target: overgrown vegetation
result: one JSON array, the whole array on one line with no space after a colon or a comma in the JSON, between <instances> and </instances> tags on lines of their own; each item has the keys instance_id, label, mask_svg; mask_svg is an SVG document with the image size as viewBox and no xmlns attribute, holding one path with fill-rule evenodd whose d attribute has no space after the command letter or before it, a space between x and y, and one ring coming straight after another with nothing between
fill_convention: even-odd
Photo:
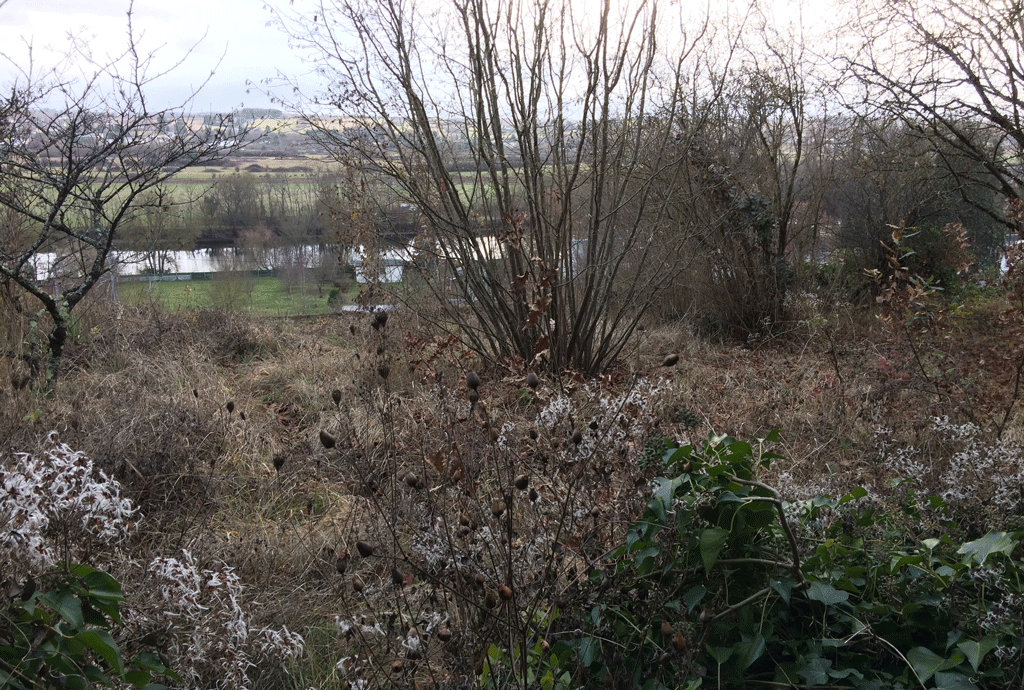
<instances>
[{"instance_id":1,"label":"overgrown vegetation","mask_svg":"<svg viewBox=\"0 0 1024 690\"><path fill-rule=\"evenodd\" d=\"M962 288L953 302L939 292L907 294L898 274L883 313L905 318L881 320L859 308L826 306L809 291L793 290L787 335L743 346L694 339L685 323L653 324L635 334L629 353L610 374L590 381L485 365L453 337L401 310L288 322L226 312L176 311L91 302L56 396L19 386L15 368L4 408L5 447L45 453L47 429L58 429L65 452L94 459L90 477L119 484L136 526L111 548L44 527L45 539L87 550L45 563L10 566L6 641L37 622L72 635L109 630L102 647L62 647L50 652L113 678L136 657L153 680L174 686L293 687L591 687L746 687L776 684L843 687L1004 687L1021 681L1022 599L1019 582L1021 451L1019 390L1004 363L1018 361L1020 314L1011 272L1006 288ZM49 606L57 592L91 603L100 577L119 608L73 632L63 609ZM12 645L6 658L21 670L41 653ZM3 469L7 484L20 471L11 458ZM78 576L73 562L107 575ZM23 547L12 537L5 558Z\"/></svg>"}]
</instances>

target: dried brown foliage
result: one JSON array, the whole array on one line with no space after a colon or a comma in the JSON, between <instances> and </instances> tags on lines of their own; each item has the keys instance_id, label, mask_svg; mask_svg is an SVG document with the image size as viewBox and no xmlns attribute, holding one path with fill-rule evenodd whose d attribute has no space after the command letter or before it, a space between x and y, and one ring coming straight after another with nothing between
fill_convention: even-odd
<instances>
[{"instance_id":1,"label":"dried brown foliage","mask_svg":"<svg viewBox=\"0 0 1024 690\"><path fill-rule=\"evenodd\" d=\"M559 379L534 378L517 362L502 370L486 365L452 338L393 312L384 323L374 315L348 314L309 320L253 320L233 314L114 310L68 354L73 366L52 397L14 386L4 387L4 447L30 449L51 428L118 478L144 511L141 536L132 548L139 561L188 549L200 565L231 565L262 606L253 623L283 625L306 636L307 654L290 669L305 684L326 685L362 677L375 687L400 682L448 687L472 675L489 644L504 648L571 634L585 608L589 577L638 511L657 465L646 452L657 438L697 441L712 431L752 437L782 428L789 461L773 477L790 498L870 484L880 493L901 470L901 447L926 468L916 478L922 491L946 491L949 477L982 482L950 472L963 445L932 421L944 417L957 424L978 420L980 438L992 440L1001 423L1004 443L1020 443L1013 369L1020 333L1020 316L1001 318L1017 302L989 293L915 331L918 355L908 348L902 334L861 311L827 308L808 295L790 309L801 316L785 336L743 348L696 340L682 324L639 330L624 361L606 375L586 382L567 372ZM265 688L284 682L279 668L267 668L254 675ZM126 569L125 586L146 590ZM3 381L20 366L4 359ZM336 441L329 449L318 438L322 430ZM561 602L557 620L547 613Z\"/></svg>"}]
</instances>

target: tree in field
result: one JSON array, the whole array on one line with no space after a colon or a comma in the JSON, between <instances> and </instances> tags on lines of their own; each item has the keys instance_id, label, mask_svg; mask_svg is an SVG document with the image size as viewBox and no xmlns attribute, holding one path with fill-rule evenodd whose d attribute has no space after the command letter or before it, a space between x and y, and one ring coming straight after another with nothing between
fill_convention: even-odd
<instances>
[{"instance_id":1,"label":"tree in field","mask_svg":"<svg viewBox=\"0 0 1024 690\"><path fill-rule=\"evenodd\" d=\"M0 109L4 114L4 135L0 143L0 208L4 221L5 242L0 249L0 279L12 305L28 320L46 330L37 353L29 353L45 366L47 386L54 384L68 339L74 310L108 272L118 233L136 219L148 194L181 170L232 154L242 140L236 128L227 126L228 118L211 117L209 125L199 129L181 128L169 135L167 125L191 105L193 97L173 108L153 107L146 90L167 72L151 74L154 55L141 52L131 29L131 12L128 8L128 48L121 55L100 60L84 45L74 41L64 59L54 69L37 74L32 65L18 65L8 60L17 75L6 88Z\"/></svg>"},{"instance_id":2,"label":"tree in field","mask_svg":"<svg viewBox=\"0 0 1024 690\"><path fill-rule=\"evenodd\" d=\"M377 198L400 201L416 211L426 229L416 244L425 279L446 321L458 324L465 342L484 357L573 368L589 375L601 371L621 353L640 318L679 274L681 238L662 242L675 227L667 201L689 176L678 134L697 115L682 94L690 87L683 71L698 72L709 23L684 16L680 6L653 2L582 4L559 0L515 1L459 0L427 6L401 0L320 0L301 13L282 3L277 15L294 40L309 49L328 85L308 117L319 141L341 161L352 162L362 182ZM350 126L338 127L339 113Z\"/></svg>"},{"instance_id":3,"label":"tree in field","mask_svg":"<svg viewBox=\"0 0 1024 690\"><path fill-rule=\"evenodd\" d=\"M929 0L921 2L878 1L862 5L859 27L864 35L863 49L846 59L852 72L864 86L864 104L901 121L910 130L931 143L935 158L945 169L964 200L994 220L1012 228L995 199L1012 200L1020 198L1024 187L1024 172L1019 163L1024 150L1024 78L1024 7L1016 0ZM979 194L978 189L988 189L988 194Z\"/></svg>"},{"instance_id":4,"label":"tree in field","mask_svg":"<svg viewBox=\"0 0 1024 690\"><path fill-rule=\"evenodd\" d=\"M199 225L185 223L181 211L185 204L178 201L173 191L165 185L158 185L139 196L133 218L125 226L120 243L126 252L119 257L122 262L140 264L143 272L154 275L169 273L179 269L174 257L174 252L194 250L199 231Z\"/></svg>"}]
</instances>

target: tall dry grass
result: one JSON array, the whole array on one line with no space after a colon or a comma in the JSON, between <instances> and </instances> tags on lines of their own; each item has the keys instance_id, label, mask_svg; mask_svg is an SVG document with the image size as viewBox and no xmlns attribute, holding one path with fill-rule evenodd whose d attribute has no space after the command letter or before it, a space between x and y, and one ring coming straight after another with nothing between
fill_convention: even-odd
<instances>
[{"instance_id":1,"label":"tall dry grass","mask_svg":"<svg viewBox=\"0 0 1024 690\"><path fill-rule=\"evenodd\" d=\"M915 334L930 356L922 371L900 334L853 307L836 308L806 295L790 306L795 319L771 339L734 345L694 337L691 323L649 324L617 367L588 382L567 373L531 388L527 367L487 368L447 333L397 310L387 316L350 314L304 320L254 319L229 312L176 313L97 302L69 355L66 374L48 397L32 387L3 387L0 409L4 449L32 450L50 430L120 481L145 516L118 573L139 610L155 607L152 577L137 564L189 554L199 569L230 568L244 584L253 627L285 627L305 637L305 652L288 663L261 661L251 673L254 687L455 687L479 672L492 645L507 652L575 635L606 554L637 515L658 465L654 450L662 440L695 441L712 432L747 437L782 428L787 461L768 476L792 498L868 484L884 493L889 480L912 471L921 491L969 493L985 479L957 469L971 463L970 449L995 447L989 427L950 432L952 426L998 417L1014 399L1000 351L1009 352L1008 329L989 317L1003 306L988 294L969 311ZM985 523L1005 521L1018 505L993 485ZM1014 410L999 463L1013 464L1019 445L1020 412ZM501 670L501 684L523 684L527 669L524 658ZM7 379L21 364L7 356L0 372ZM471 369L481 380L473 397L465 375ZM10 345L18 330L14 320L3 325ZM681 354L675 367L659 366L668 353Z\"/></svg>"}]
</instances>

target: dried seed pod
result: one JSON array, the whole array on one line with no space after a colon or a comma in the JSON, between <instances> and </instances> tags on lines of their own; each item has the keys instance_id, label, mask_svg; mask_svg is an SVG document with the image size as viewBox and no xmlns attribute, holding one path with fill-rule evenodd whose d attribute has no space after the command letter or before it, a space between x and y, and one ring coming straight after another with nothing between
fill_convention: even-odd
<instances>
[{"instance_id":1,"label":"dried seed pod","mask_svg":"<svg viewBox=\"0 0 1024 690\"><path fill-rule=\"evenodd\" d=\"M336 570L339 574L344 574L350 561L350 556L347 550L343 550L337 555L335 564Z\"/></svg>"},{"instance_id":2,"label":"dried seed pod","mask_svg":"<svg viewBox=\"0 0 1024 690\"><path fill-rule=\"evenodd\" d=\"M360 556L364 558L370 557L374 554L374 550L372 546L366 542L362 541L358 541L356 544L356 548Z\"/></svg>"},{"instance_id":3,"label":"dried seed pod","mask_svg":"<svg viewBox=\"0 0 1024 690\"><path fill-rule=\"evenodd\" d=\"M500 433L498 429L492 427L489 430L489 436L491 444L496 444L500 437Z\"/></svg>"},{"instance_id":4,"label":"dried seed pod","mask_svg":"<svg viewBox=\"0 0 1024 690\"><path fill-rule=\"evenodd\" d=\"M336 444L336 440L334 436L328 432L324 430L320 430L319 434L319 438L322 445L327 449L334 448Z\"/></svg>"},{"instance_id":5,"label":"dried seed pod","mask_svg":"<svg viewBox=\"0 0 1024 690\"><path fill-rule=\"evenodd\" d=\"M466 373L466 383L467 387L474 391L477 390L481 383L480 379L478 375L475 371L471 370Z\"/></svg>"},{"instance_id":6,"label":"dried seed pod","mask_svg":"<svg viewBox=\"0 0 1024 690\"><path fill-rule=\"evenodd\" d=\"M193 388L192 392L194 396L194 397L198 399L199 395L198 389L194 388Z\"/></svg>"},{"instance_id":7,"label":"dried seed pod","mask_svg":"<svg viewBox=\"0 0 1024 690\"><path fill-rule=\"evenodd\" d=\"M380 363L377 368L377 372L380 377L385 380L389 377L390 371L389 365L385 363Z\"/></svg>"},{"instance_id":8,"label":"dried seed pod","mask_svg":"<svg viewBox=\"0 0 1024 690\"><path fill-rule=\"evenodd\" d=\"M528 435L531 440L537 440L539 435L535 428L531 428Z\"/></svg>"},{"instance_id":9,"label":"dried seed pod","mask_svg":"<svg viewBox=\"0 0 1024 690\"><path fill-rule=\"evenodd\" d=\"M278 473L280 472L287 459L286 454L282 452L274 455L273 460L273 465L275 469Z\"/></svg>"},{"instance_id":10,"label":"dried seed pod","mask_svg":"<svg viewBox=\"0 0 1024 690\"><path fill-rule=\"evenodd\" d=\"M510 587L504 584L500 584L498 588L498 592L501 599L506 601L511 600L513 593Z\"/></svg>"},{"instance_id":11,"label":"dried seed pod","mask_svg":"<svg viewBox=\"0 0 1024 690\"><path fill-rule=\"evenodd\" d=\"M235 409L235 405L234 401L230 400L226 403L226 408L229 414L233 413L234 409Z\"/></svg>"},{"instance_id":12,"label":"dried seed pod","mask_svg":"<svg viewBox=\"0 0 1024 690\"><path fill-rule=\"evenodd\" d=\"M405 482L409 487L416 488L419 486L419 478L414 472L410 471L405 477Z\"/></svg>"},{"instance_id":13,"label":"dried seed pod","mask_svg":"<svg viewBox=\"0 0 1024 690\"><path fill-rule=\"evenodd\" d=\"M485 583L485 577L482 572L475 575L475 582L478 587L482 587Z\"/></svg>"},{"instance_id":14,"label":"dried seed pod","mask_svg":"<svg viewBox=\"0 0 1024 690\"><path fill-rule=\"evenodd\" d=\"M540 382L538 376L533 372L529 372L526 378L526 383L529 388L534 390L538 387Z\"/></svg>"},{"instance_id":15,"label":"dried seed pod","mask_svg":"<svg viewBox=\"0 0 1024 690\"><path fill-rule=\"evenodd\" d=\"M661 634L667 637L673 635L673 629L671 624L666 620L662 620L661 625Z\"/></svg>"},{"instance_id":16,"label":"dried seed pod","mask_svg":"<svg viewBox=\"0 0 1024 690\"><path fill-rule=\"evenodd\" d=\"M375 312L375 321L382 327L386 326L388 319L388 312L382 309Z\"/></svg>"},{"instance_id":17,"label":"dried seed pod","mask_svg":"<svg viewBox=\"0 0 1024 690\"><path fill-rule=\"evenodd\" d=\"M670 367L674 366L679 362L680 358L679 354L673 353L666 356L663 360L661 366L664 367Z\"/></svg>"},{"instance_id":18,"label":"dried seed pod","mask_svg":"<svg viewBox=\"0 0 1024 690\"><path fill-rule=\"evenodd\" d=\"M571 439L574 444L578 446L582 443L583 437L581 430L577 429L573 433Z\"/></svg>"},{"instance_id":19,"label":"dried seed pod","mask_svg":"<svg viewBox=\"0 0 1024 690\"><path fill-rule=\"evenodd\" d=\"M404 574L400 570L396 569L392 569L391 574L392 583L396 586L402 586L404 583Z\"/></svg>"},{"instance_id":20,"label":"dried seed pod","mask_svg":"<svg viewBox=\"0 0 1024 690\"><path fill-rule=\"evenodd\" d=\"M526 490L529 485L529 477L525 474L521 474L514 479L514 485L517 489L522 490Z\"/></svg>"},{"instance_id":21,"label":"dried seed pod","mask_svg":"<svg viewBox=\"0 0 1024 690\"><path fill-rule=\"evenodd\" d=\"M676 632L672 639L673 645L679 652L685 651L687 647L687 643L686 639L681 632Z\"/></svg>"},{"instance_id":22,"label":"dried seed pod","mask_svg":"<svg viewBox=\"0 0 1024 690\"><path fill-rule=\"evenodd\" d=\"M442 628L437 631L437 635L438 639L442 642L448 642L452 637L452 633L450 629L446 628Z\"/></svg>"},{"instance_id":23,"label":"dried seed pod","mask_svg":"<svg viewBox=\"0 0 1024 690\"><path fill-rule=\"evenodd\" d=\"M391 669L393 673L398 674L403 672L404 667L403 660L396 660L392 664Z\"/></svg>"},{"instance_id":24,"label":"dried seed pod","mask_svg":"<svg viewBox=\"0 0 1024 690\"><path fill-rule=\"evenodd\" d=\"M354 574L351 579L353 590L358 593L362 592L364 588L364 584L360 577L356 574Z\"/></svg>"},{"instance_id":25,"label":"dried seed pod","mask_svg":"<svg viewBox=\"0 0 1024 690\"><path fill-rule=\"evenodd\" d=\"M536 502L539 498L539 494L536 488L531 487L529 493L529 498L531 502Z\"/></svg>"},{"instance_id":26,"label":"dried seed pod","mask_svg":"<svg viewBox=\"0 0 1024 690\"><path fill-rule=\"evenodd\" d=\"M337 408L340 404L342 398L342 394L341 390L336 388L332 390L331 395L333 401Z\"/></svg>"},{"instance_id":27,"label":"dried seed pod","mask_svg":"<svg viewBox=\"0 0 1024 690\"><path fill-rule=\"evenodd\" d=\"M479 393L474 389L469 392L468 397L471 404L471 409L475 407L480 398Z\"/></svg>"},{"instance_id":28,"label":"dried seed pod","mask_svg":"<svg viewBox=\"0 0 1024 690\"><path fill-rule=\"evenodd\" d=\"M484 601L485 606L490 609L494 608L498 604L498 599L494 591L489 590L486 594Z\"/></svg>"},{"instance_id":29,"label":"dried seed pod","mask_svg":"<svg viewBox=\"0 0 1024 690\"><path fill-rule=\"evenodd\" d=\"M465 526L469 526L471 524L471 520L467 514L463 512L464 513L460 513L459 520L460 524Z\"/></svg>"},{"instance_id":30,"label":"dried seed pod","mask_svg":"<svg viewBox=\"0 0 1024 690\"><path fill-rule=\"evenodd\" d=\"M505 503L500 499L496 498L492 500L491 507L491 512L495 517L499 517L505 510Z\"/></svg>"},{"instance_id":31,"label":"dried seed pod","mask_svg":"<svg viewBox=\"0 0 1024 690\"><path fill-rule=\"evenodd\" d=\"M472 531L468 525L460 525L458 529L458 535L462 537L468 536Z\"/></svg>"},{"instance_id":32,"label":"dried seed pod","mask_svg":"<svg viewBox=\"0 0 1024 690\"><path fill-rule=\"evenodd\" d=\"M246 420L246 416L244 412L245 411L240 411L240 417L241 421L245 421Z\"/></svg>"}]
</instances>

